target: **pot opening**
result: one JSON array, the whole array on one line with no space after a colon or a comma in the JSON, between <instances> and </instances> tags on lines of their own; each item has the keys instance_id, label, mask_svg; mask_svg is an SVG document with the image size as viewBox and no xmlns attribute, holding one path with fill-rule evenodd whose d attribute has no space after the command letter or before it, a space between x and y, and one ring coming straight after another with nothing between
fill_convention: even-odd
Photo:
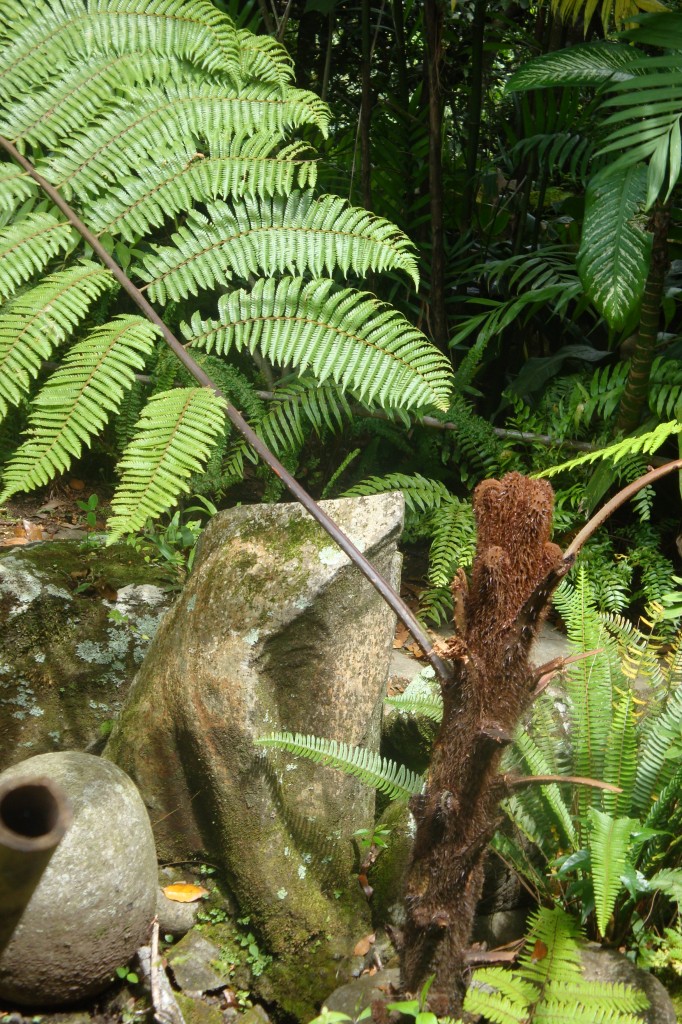
<instances>
[{"instance_id":1,"label":"pot opening","mask_svg":"<svg viewBox=\"0 0 682 1024\"><path fill-rule=\"evenodd\" d=\"M0 798L0 824L10 831L20 836L28 838L36 838L47 835L56 829L60 815L60 806L53 792L44 785L27 782L17 786Z\"/></svg>"}]
</instances>

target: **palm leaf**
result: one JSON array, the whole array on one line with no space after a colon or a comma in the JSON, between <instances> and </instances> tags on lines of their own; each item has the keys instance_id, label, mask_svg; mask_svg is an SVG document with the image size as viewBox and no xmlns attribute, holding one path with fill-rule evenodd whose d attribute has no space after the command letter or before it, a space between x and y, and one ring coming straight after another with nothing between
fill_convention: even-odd
<instances>
[{"instance_id":1,"label":"palm leaf","mask_svg":"<svg viewBox=\"0 0 682 1024\"><path fill-rule=\"evenodd\" d=\"M58 220L49 213L29 213L24 219L0 231L0 298L6 298L10 296L36 273L42 270L56 254L69 248L72 241L72 230L70 224Z\"/></svg>"},{"instance_id":2,"label":"palm leaf","mask_svg":"<svg viewBox=\"0 0 682 1024\"><path fill-rule=\"evenodd\" d=\"M445 410L450 389L451 373L449 363L431 343L401 315L366 293L338 288L331 279L319 279L306 283L300 278L284 278L279 281L260 279L251 291L239 290L222 297L217 305L221 321L203 322L197 313L189 326L183 324L183 333L195 346L224 355L233 348L259 352L275 365L293 365L301 372L309 369L321 383L330 379L366 403L377 403L386 408L398 403L403 408L434 405Z\"/></svg>"},{"instance_id":3,"label":"palm leaf","mask_svg":"<svg viewBox=\"0 0 682 1024\"><path fill-rule=\"evenodd\" d=\"M377 753L343 743L318 737L284 732L279 732L254 740L257 745L267 748L282 750L334 768L359 779L362 783L388 795L391 800L405 800L423 789L423 778L401 765L396 764Z\"/></svg>"},{"instance_id":4,"label":"palm leaf","mask_svg":"<svg viewBox=\"0 0 682 1024\"><path fill-rule=\"evenodd\" d=\"M143 318L135 316L120 316L92 332L69 351L60 369L55 372L35 399L29 421L31 438L24 442L6 466L0 503L18 491L44 485L58 473L68 470L73 458L79 458L83 448L103 427L111 414L117 411L126 392L134 383L134 373L144 368L144 357L150 354L158 333L156 328Z\"/></svg>"},{"instance_id":5,"label":"palm leaf","mask_svg":"<svg viewBox=\"0 0 682 1024\"><path fill-rule=\"evenodd\" d=\"M83 260L75 266L47 277L38 286L16 298L11 305L0 312L0 420L6 415L9 406L17 404L29 388L31 378L36 378L43 360L48 359L55 347L66 341L75 327L83 320L94 300L105 290L113 286L113 278L110 272L98 264Z\"/></svg>"},{"instance_id":6,"label":"palm leaf","mask_svg":"<svg viewBox=\"0 0 682 1024\"><path fill-rule=\"evenodd\" d=\"M588 841L590 851L597 925L601 935L605 934L619 893L622 887L621 877L628 863L628 854L631 832L639 822L628 817L614 817L591 806L588 810L591 825Z\"/></svg>"},{"instance_id":7,"label":"palm leaf","mask_svg":"<svg viewBox=\"0 0 682 1024\"><path fill-rule=\"evenodd\" d=\"M137 423L137 433L126 449L120 462L121 480L111 504L113 515L108 521L108 543L113 543L124 534L140 529L148 517L154 517L176 504L180 492L190 492L189 477L203 469L212 448L224 429L225 403L206 388L178 388L151 396Z\"/></svg>"},{"instance_id":8,"label":"palm leaf","mask_svg":"<svg viewBox=\"0 0 682 1024\"><path fill-rule=\"evenodd\" d=\"M587 294L611 327L618 329L624 326L638 307L642 297L649 267L652 242L652 235L646 230L642 210L646 195L646 167L636 166L606 175L599 175L591 179L587 191L585 217L578 259L578 269Z\"/></svg>"},{"instance_id":9,"label":"palm leaf","mask_svg":"<svg viewBox=\"0 0 682 1024\"><path fill-rule=\"evenodd\" d=\"M143 276L152 299L161 302L197 294L201 288L213 287L236 275L246 280L255 275L293 274L332 275L337 269L362 275L370 271L404 270L418 285L418 275L412 244L395 226L363 209L352 207L339 197L327 196L315 199L311 192L293 192L286 198L258 199L246 196L242 204L234 210L222 203L209 205L210 220L195 213L173 238L173 247L156 248L156 254L145 257Z\"/></svg>"},{"instance_id":10,"label":"palm leaf","mask_svg":"<svg viewBox=\"0 0 682 1024\"><path fill-rule=\"evenodd\" d=\"M621 44L602 43L578 45L536 58L525 64L511 75L506 87L508 91L518 91L541 88L554 88L558 86L597 86L618 81L629 82L635 75L632 65L637 56L630 47Z\"/></svg>"}]
</instances>

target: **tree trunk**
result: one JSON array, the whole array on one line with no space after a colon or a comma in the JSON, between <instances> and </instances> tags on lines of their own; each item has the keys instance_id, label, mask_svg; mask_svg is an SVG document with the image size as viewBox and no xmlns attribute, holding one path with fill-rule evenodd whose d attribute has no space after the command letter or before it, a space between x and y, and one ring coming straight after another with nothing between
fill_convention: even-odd
<instances>
[{"instance_id":1,"label":"tree trunk","mask_svg":"<svg viewBox=\"0 0 682 1024\"><path fill-rule=\"evenodd\" d=\"M412 800L417 829L405 890L406 921L401 941L401 985L405 993L417 993L431 975L435 976L429 995L429 1008L439 1016L460 1014L465 990L465 953L482 884L486 847L498 824L500 798L505 797L505 784L497 772L501 755L533 697L538 671L531 668L528 656L540 622L555 587L569 568L559 548L549 541L554 497L550 485L511 473L501 481L487 480L475 488L474 505L478 526L478 544L469 591L462 571L454 582L456 636L448 643L455 667L455 682L443 688L444 714L434 750L425 793Z\"/></svg>"},{"instance_id":2,"label":"tree trunk","mask_svg":"<svg viewBox=\"0 0 682 1024\"><path fill-rule=\"evenodd\" d=\"M429 135L429 177L431 228L431 264L429 326L433 341L445 352L448 348L448 331L445 302L445 267L443 205L442 142L443 101L440 80L441 45L443 14L440 0L424 0L424 22L426 45L426 81L428 97Z\"/></svg>"},{"instance_id":3,"label":"tree trunk","mask_svg":"<svg viewBox=\"0 0 682 1024\"><path fill-rule=\"evenodd\" d=\"M647 402L651 369L656 350L664 283L668 262L668 252L667 237L670 218L669 204L655 206L649 226L653 232L653 240L651 260L643 295L639 327L626 384L620 403L615 431L628 435L639 426L643 410Z\"/></svg>"},{"instance_id":4,"label":"tree trunk","mask_svg":"<svg viewBox=\"0 0 682 1024\"><path fill-rule=\"evenodd\" d=\"M372 208L372 199L371 184L372 180L371 167L371 154L370 131L372 104L371 75L371 28L370 24L371 8L370 0L362 0L361 28L362 44L361 82L360 138L362 201L364 207L368 210Z\"/></svg>"},{"instance_id":5,"label":"tree trunk","mask_svg":"<svg viewBox=\"0 0 682 1024\"><path fill-rule=\"evenodd\" d=\"M478 153L483 100L483 47L487 5L486 0L476 0L472 29L470 53L471 63L467 118L467 138L465 159L466 167L466 178L463 199L462 229L466 231L471 226L475 207L477 176Z\"/></svg>"}]
</instances>

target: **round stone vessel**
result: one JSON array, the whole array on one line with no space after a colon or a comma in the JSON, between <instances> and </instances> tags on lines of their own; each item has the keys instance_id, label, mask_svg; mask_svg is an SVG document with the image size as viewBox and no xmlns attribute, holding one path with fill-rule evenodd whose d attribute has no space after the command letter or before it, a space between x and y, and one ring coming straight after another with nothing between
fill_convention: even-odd
<instances>
[{"instance_id":1,"label":"round stone vessel","mask_svg":"<svg viewBox=\"0 0 682 1024\"><path fill-rule=\"evenodd\" d=\"M14 905L9 926L0 931L0 998L35 1008L71 1003L100 991L114 978L116 968L129 962L138 947L148 941L156 904L157 868L154 841L145 805L132 781L117 765L78 751L41 754L11 767L0 775L0 888ZM45 853L37 853L33 880L26 881L33 842L48 848L52 834L59 831L59 813L64 813L63 836ZM59 795L65 798L66 812L59 808Z\"/></svg>"}]
</instances>

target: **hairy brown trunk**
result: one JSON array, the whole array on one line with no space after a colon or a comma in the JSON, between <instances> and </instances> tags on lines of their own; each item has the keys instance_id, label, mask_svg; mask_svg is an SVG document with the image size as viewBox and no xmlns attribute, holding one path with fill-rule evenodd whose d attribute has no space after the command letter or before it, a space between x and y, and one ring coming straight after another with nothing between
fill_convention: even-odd
<instances>
[{"instance_id":1,"label":"hairy brown trunk","mask_svg":"<svg viewBox=\"0 0 682 1024\"><path fill-rule=\"evenodd\" d=\"M429 178L431 229L431 268L429 314L429 328L433 340L442 350L447 351L448 343L448 332L445 302L445 269L443 201L442 145L443 102L440 75L443 12L440 0L424 0L424 22L426 45L426 82L428 95L429 145Z\"/></svg>"},{"instance_id":2,"label":"hairy brown trunk","mask_svg":"<svg viewBox=\"0 0 682 1024\"><path fill-rule=\"evenodd\" d=\"M628 435L639 426L642 414L647 402L651 369L656 349L665 276L668 262L668 252L667 237L670 219L670 206L666 204L655 207L650 222L650 228L653 233L652 251L648 274L643 293L640 320L630 367L618 412L616 431Z\"/></svg>"},{"instance_id":3,"label":"hairy brown trunk","mask_svg":"<svg viewBox=\"0 0 682 1024\"><path fill-rule=\"evenodd\" d=\"M443 687L444 715L434 749L425 792L411 803L416 822L415 842L405 888L406 921L401 941L401 984L404 992L416 993L431 975L436 975L429 994L430 1009L438 1015L460 1015L465 989L465 957L481 887L486 849L499 821L499 801L506 793L498 771L500 757L532 699L537 678L529 663L529 651L552 593L571 563L549 539L552 521L553 493L550 484L511 473L501 481L487 480L475 489L474 504L478 527L478 546L469 589L461 571L454 584L456 636L449 642L449 653L454 662L455 680Z\"/></svg>"}]
</instances>

